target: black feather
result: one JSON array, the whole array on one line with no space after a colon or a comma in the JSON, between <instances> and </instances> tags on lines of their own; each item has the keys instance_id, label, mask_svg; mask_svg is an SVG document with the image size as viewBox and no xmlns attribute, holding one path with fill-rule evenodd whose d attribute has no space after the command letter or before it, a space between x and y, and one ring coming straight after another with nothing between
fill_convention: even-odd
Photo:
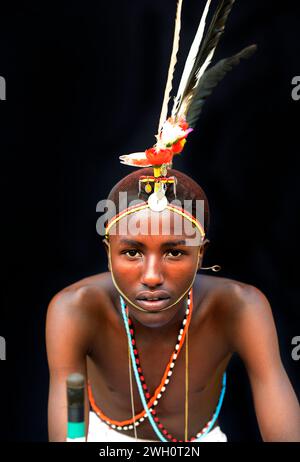
<instances>
[{"instance_id":1,"label":"black feather","mask_svg":"<svg viewBox=\"0 0 300 462\"><path fill-rule=\"evenodd\" d=\"M208 30L204 37L196 58L180 102L176 112L178 113L183 102L186 103L186 98L190 99L194 92L193 90L197 82L197 75L201 67L210 53L218 44L224 32L225 26L228 16L232 9L235 0L220 0L218 6L209 26Z\"/></svg>"},{"instance_id":2,"label":"black feather","mask_svg":"<svg viewBox=\"0 0 300 462\"><path fill-rule=\"evenodd\" d=\"M213 90L217 85L225 76L228 72L232 70L235 66L239 64L241 59L246 59L252 56L257 49L257 45L252 45L245 48L241 51L233 56L221 60L215 65L207 70L203 75L198 84L186 116L187 121L190 127L194 128L197 122L197 121L207 97L211 94Z\"/></svg>"}]
</instances>

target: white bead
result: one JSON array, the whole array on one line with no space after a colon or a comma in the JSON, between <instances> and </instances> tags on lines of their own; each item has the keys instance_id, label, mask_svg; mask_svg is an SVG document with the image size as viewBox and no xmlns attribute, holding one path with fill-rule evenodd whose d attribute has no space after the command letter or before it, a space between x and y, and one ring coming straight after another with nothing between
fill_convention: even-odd
<instances>
[{"instance_id":1,"label":"white bead","mask_svg":"<svg viewBox=\"0 0 300 462\"><path fill-rule=\"evenodd\" d=\"M165 391L166 387L163 386L161 390L163 393Z\"/></svg>"},{"instance_id":2,"label":"white bead","mask_svg":"<svg viewBox=\"0 0 300 462\"><path fill-rule=\"evenodd\" d=\"M175 364L174 361L172 364L171 362L170 368L174 368Z\"/></svg>"},{"instance_id":3,"label":"white bead","mask_svg":"<svg viewBox=\"0 0 300 462\"><path fill-rule=\"evenodd\" d=\"M132 429L133 429L133 425L131 425L127 428Z\"/></svg>"},{"instance_id":4,"label":"white bead","mask_svg":"<svg viewBox=\"0 0 300 462\"><path fill-rule=\"evenodd\" d=\"M181 340L182 336L183 335L179 335L178 338L179 342Z\"/></svg>"},{"instance_id":5,"label":"white bead","mask_svg":"<svg viewBox=\"0 0 300 462\"><path fill-rule=\"evenodd\" d=\"M135 426L139 426L141 424L137 421L135 424Z\"/></svg>"},{"instance_id":6,"label":"white bead","mask_svg":"<svg viewBox=\"0 0 300 462\"><path fill-rule=\"evenodd\" d=\"M169 382L169 379L166 379L165 382L166 386Z\"/></svg>"},{"instance_id":7,"label":"white bead","mask_svg":"<svg viewBox=\"0 0 300 462\"><path fill-rule=\"evenodd\" d=\"M122 427L120 426L117 427L118 430L122 430Z\"/></svg>"},{"instance_id":8,"label":"white bead","mask_svg":"<svg viewBox=\"0 0 300 462\"><path fill-rule=\"evenodd\" d=\"M183 321L183 325L185 325L187 321L185 318Z\"/></svg>"},{"instance_id":9,"label":"white bead","mask_svg":"<svg viewBox=\"0 0 300 462\"><path fill-rule=\"evenodd\" d=\"M187 309L186 314L188 315L190 311L191 310Z\"/></svg>"},{"instance_id":10,"label":"white bead","mask_svg":"<svg viewBox=\"0 0 300 462\"><path fill-rule=\"evenodd\" d=\"M114 429L115 427L116 429L116 425L113 424L113 425L110 426Z\"/></svg>"},{"instance_id":11,"label":"white bead","mask_svg":"<svg viewBox=\"0 0 300 462\"><path fill-rule=\"evenodd\" d=\"M157 399L154 403L154 405L155 407L158 403Z\"/></svg>"},{"instance_id":12,"label":"white bead","mask_svg":"<svg viewBox=\"0 0 300 462\"><path fill-rule=\"evenodd\" d=\"M179 349L179 345L176 345L175 349L178 350Z\"/></svg>"},{"instance_id":13,"label":"white bead","mask_svg":"<svg viewBox=\"0 0 300 462\"><path fill-rule=\"evenodd\" d=\"M125 426L124 425L123 430L128 430L128 428L129 427Z\"/></svg>"},{"instance_id":14,"label":"white bead","mask_svg":"<svg viewBox=\"0 0 300 462\"><path fill-rule=\"evenodd\" d=\"M172 371L169 371L168 374L169 378L172 374Z\"/></svg>"},{"instance_id":15,"label":"white bead","mask_svg":"<svg viewBox=\"0 0 300 462\"><path fill-rule=\"evenodd\" d=\"M143 422L144 421L144 417L143 416L140 420L140 422Z\"/></svg>"},{"instance_id":16,"label":"white bead","mask_svg":"<svg viewBox=\"0 0 300 462\"><path fill-rule=\"evenodd\" d=\"M160 392L157 396L158 399L160 399L162 395L161 394Z\"/></svg>"},{"instance_id":17,"label":"white bead","mask_svg":"<svg viewBox=\"0 0 300 462\"><path fill-rule=\"evenodd\" d=\"M182 328L180 331L180 335L182 335L184 331Z\"/></svg>"}]
</instances>

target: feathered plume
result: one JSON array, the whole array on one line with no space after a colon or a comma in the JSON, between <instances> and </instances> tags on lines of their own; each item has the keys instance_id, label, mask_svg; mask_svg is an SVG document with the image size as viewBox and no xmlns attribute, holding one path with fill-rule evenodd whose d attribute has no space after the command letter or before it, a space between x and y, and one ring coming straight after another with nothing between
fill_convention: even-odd
<instances>
[{"instance_id":1,"label":"feathered plume","mask_svg":"<svg viewBox=\"0 0 300 462\"><path fill-rule=\"evenodd\" d=\"M252 56L257 49L257 45L252 45L245 48L241 51L233 56L219 61L217 64L206 71L200 80L198 86L196 87L194 96L186 115L186 120L189 125L189 127L194 128L201 112L206 99L217 85L233 67L239 64L241 59L246 59Z\"/></svg>"},{"instance_id":2,"label":"feathered plume","mask_svg":"<svg viewBox=\"0 0 300 462\"><path fill-rule=\"evenodd\" d=\"M230 58L221 60L211 68L207 69L211 63L217 46L224 31L227 19L235 0L220 0L206 33L205 28L211 0L207 0L196 35L189 52L171 113L171 117L167 118L169 100L175 66L176 66L181 24L181 13L183 0L178 0L173 45L167 81L159 124L158 134L156 135L157 143L151 148L141 152L120 156L121 163L139 167L168 165L171 169L173 156L182 152L188 135L194 128L205 101L215 87L231 69L243 59L250 57L256 49L256 45L249 46Z\"/></svg>"},{"instance_id":3,"label":"feathered plume","mask_svg":"<svg viewBox=\"0 0 300 462\"><path fill-rule=\"evenodd\" d=\"M168 73L167 82L165 90L163 102L162 109L159 122L158 133L160 133L162 126L165 121L167 117L168 109L168 105L170 97L170 94L172 90L172 82L175 68L177 61L177 56L179 45L181 24L181 20L182 0L178 0L177 7L176 17L175 22L175 27L172 52Z\"/></svg>"},{"instance_id":4,"label":"feathered plume","mask_svg":"<svg viewBox=\"0 0 300 462\"><path fill-rule=\"evenodd\" d=\"M194 59L187 60L186 67L182 77L177 95L175 99L172 111L172 117L177 118L185 115L192 99L196 88L202 76L211 62L220 39L224 31L226 22L235 0L220 0L207 32L201 44L197 42L197 51L193 50L193 55L196 55ZM201 21L203 23L203 17L208 11L210 0L208 0ZM196 46L193 42L192 48L196 48Z\"/></svg>"}]
</instances>

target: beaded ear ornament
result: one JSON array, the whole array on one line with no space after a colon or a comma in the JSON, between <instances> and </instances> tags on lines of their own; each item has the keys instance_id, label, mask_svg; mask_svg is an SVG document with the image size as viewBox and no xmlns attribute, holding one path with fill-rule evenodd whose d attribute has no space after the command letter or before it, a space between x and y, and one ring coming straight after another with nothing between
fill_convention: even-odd
<instances>
[{"instance_id":1,"label":"beaded ear ornament","mask_svg":"<svg viewBox=\"0 0 300 462\"><path fill-rule=\"evenodd\" d=\"M242 58L248 58L253 54L257 47L253 45L247 47L235 55L217 62L213 67L209 67L212 61L216 48L225 28L226 21L235 0L220 0L206 34L204 34L207 16L210 8L211 0L207 1L198 29L188 55L181 78L177 94L174 100L170 116L168 118L168 108L172 87L172 82L176 64L179 45L181 22L181 13L183 0L178 0L172 52L163 102L155 145L144 151L118 156L122 164L138 167L153 167L154 171L152 176L145 177L141 176L139 180L139 194L143 186L145 191L148 195L148 205L152 210L162 211L169 205L166 196L166 191L169 184L173 184L173 191L176 199L176 177L167 177L167 170L172 167L173 157L181 153L186 143L188 135L193 131L206 99L212 92L214 88L232 68L238 64Z\"/></svg>"}]
</instances>

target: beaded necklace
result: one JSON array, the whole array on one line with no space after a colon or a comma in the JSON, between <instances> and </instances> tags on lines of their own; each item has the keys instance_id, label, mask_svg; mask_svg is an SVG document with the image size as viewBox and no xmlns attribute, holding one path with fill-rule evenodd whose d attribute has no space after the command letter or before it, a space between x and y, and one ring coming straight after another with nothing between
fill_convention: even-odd
<instances>
[{"instance_id":1,"label":"beaded necklace","mask_svg":"<svg viewBox=\"0 0 300 462\"><path fill-rule=\"evenodd\" d=\"M149 409L146 401L143 389L142 383L140 379L135 358L133 346L132 342L130 340L131 335L129 326L128 317L126 310L125 304L121 296L120 297L123 318L126 331L128 339L128 343L130 351L132 364L136 380L137 385L142 403L149 419L151 425L154 431L158 437L160 441L166 442L168 441L163 435L170 435L171 439L178 441L165 429L164 429L161 423L159 428L159 426L152 416L153 410ZM198 433L196 438L192 438L190 441L198 442L211 430L219 414L223 401L226 388L226 371L223 375L222 385L222 389L219 400L217 405L216 410L212 418L200 432ZM163 428L163 432L163 433L159 430ZM156 414L157 420L158 418Z\"/></svg>"},{"instance_id":2,"label":"beaded necklace","mask_svg":"<svg viewBox=\"0 0 300 462\"><path fill-rule=\"evenodd\" d=\"M144 411L130 419L121 422L109 419L97 406L92 395L90 384L88 382L88 392L91 405L96 414L109 425L113 428L119 430L130 430L138 426L148 417L153 429L161 441L184 442L173 437L167 430L160 421L154 407L157 406L158 402L169 383L178 354L181 349L190 324L193 307L192 288L188 294L187 309L179 331L178 340L165 371L161 383L150 400L149 390L144 377L136 344L132 320L130 319L128 310L121 296L120 297L123 318L128 340L128 348L138 387L141 399L144 407ZM212 418L198 434L185 442L200 441L212 428L219 414L225 393L226 385L226 372L223 373L222 389L215 413ZM149 400L147 404L145 397ZM168 439L164 439L164 434Z\"/></svg>"},{"instance_id":3,"label":"beaded necklace","mask_svg":"<svg viewBox=\"0 0 300 462\"><path fill-rule=\"evenodd\" d=\"M142 387L145 392L145 396L146 398L150 396L149 390L145 381L145 378L142 371L139 355L136 346L135 338L132 321L128 316L128 309L126 306L126 313L128 318L128 322L130 329L131 343L135 346L134 350L135 362L138 366L137 369L139 373L139 377L142 384ZM176 442L183 442L183 440L179 440L175 438L171 434L164 426L161 422L154 407L158 404L158 400L156 400L153 407L149 408L149 410L152 414L154 416L154 420L163 434L167 437L169 441ZM204 428L195 435L197 436L185 440L185 442L192 442L204 434L209 427L211 428L212 419L203 427ZM170 371L168 377L172 376L172 371ZM174 359L172 369L176 363ZM158 395L158 399L161 398L161 394ZM180 340L180 334L177 339ZM187 334L186 336L186 342L187 340ZM131 341L134 340L134 343Z\"/></svg>"},{"instance_id":4,"label":"beaded necklace","mask_svg":"<svg viewBox=\"0 0 300 462\"><path fill-rule=\"evenodd\" d=\"M146 398L149 399L148 406L151 409L157 405L159 400L166 389L171 377L175 362L184 342L186 333L190 324L193 306L192 306L191 301L193 297L192 289L189 289L186 312L179 331L178 340L168 362L160 384L155 391L151 399L151 397L148 389L146 390L147 384L143 384L146 391ZM142 423L147 416L146 410L144 410L132 418L123 421L113 420L106 416L103 411L99 408L95 402L89 381L88 383L88 394L91 405L92 408L99 417L114 429L121 430L130 430ZM144 378L139 358L137 356L136 361L138 372L144 382ZM129 335L134 335L132 320L128 316L128 309L126 308L127 313L126 317L130 326ZM131 340L133 346L135 347L133 350L134 354L138 355L135 345L135 337ZM124 302L120 296L121 306Z\"/></svg>"}]
</instances>

